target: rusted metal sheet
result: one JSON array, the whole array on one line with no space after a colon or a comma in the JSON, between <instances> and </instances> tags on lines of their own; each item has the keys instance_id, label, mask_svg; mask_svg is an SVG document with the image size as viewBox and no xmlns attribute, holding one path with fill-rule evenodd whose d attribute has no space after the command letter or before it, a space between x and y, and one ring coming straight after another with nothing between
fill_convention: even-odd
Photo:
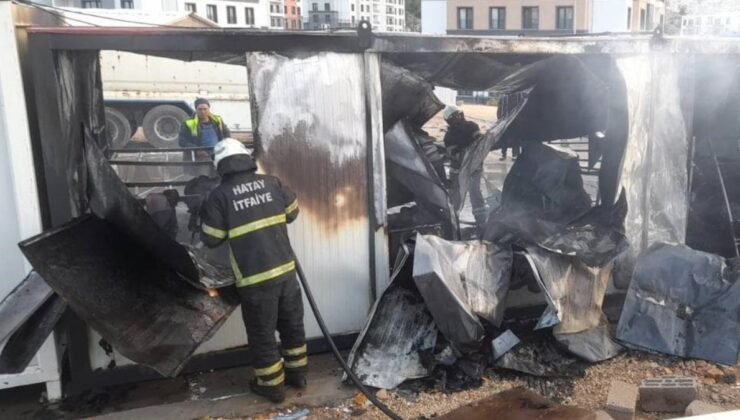
<instances>
[{"instance_id":1,"label":"rusted metal sheet","mask_svg":"<svg viewBox=\"0 0 740 420\"><path fill-rule=\"evenodd\" d=\"M371 272L377 251L370 240L375 236L374 216L374 193L368 189L373 171L368 155L375 147L375 136L380 136L368 106L379 98L378 83L369 86L364 82L367 76L378 77L378 57L358 54L321 53L288 57L274 54L250 53L247 57L250 84L252 88L256 131L257 159L262 171L280 177L281 182L297 194L302 216L289 228L292 244L303 266L322 312L332 332L355 331L362 327L372 302L371 295L376 280ZM306 316L307 336L318 337L319 333L313 317Z\"/></svg>"}]
</instances>

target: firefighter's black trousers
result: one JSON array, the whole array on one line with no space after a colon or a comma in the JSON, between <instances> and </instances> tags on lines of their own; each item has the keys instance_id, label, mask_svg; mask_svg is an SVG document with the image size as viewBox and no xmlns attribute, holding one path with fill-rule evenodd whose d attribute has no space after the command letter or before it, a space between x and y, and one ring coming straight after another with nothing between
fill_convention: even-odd
<instances>
[{"instance_id":1,"label":"firefighter's black trousers","mask_svg":"<svg viewBox=\"0 0 740 420\"><path fill-rule=\"evenodd\" d=\"M248 343L252 356L252 363L260 386L276 386L284 383L284 368L286 373L306 373L308 365L303 317L304 316L301 290L294 271L283 277L265 282L255 286L237 288L241 299L243 317L247 333ZM279 331L282 350L282 357L275 338L275 330Z\"/></svg>"}]
</instances>

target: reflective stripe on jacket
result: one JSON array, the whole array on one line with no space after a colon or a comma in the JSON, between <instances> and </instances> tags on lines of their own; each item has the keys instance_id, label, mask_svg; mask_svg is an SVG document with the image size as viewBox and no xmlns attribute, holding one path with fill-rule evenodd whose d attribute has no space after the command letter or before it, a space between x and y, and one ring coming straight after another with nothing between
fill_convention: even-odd
<instances>
[{"instance_id":1,"label":"reflective stripe on jacket","mask_svg":"<svg viewBox=\"0 0 740 420\"><path fill-rule=\"evenodd\" d=\"M282 277L295 271L295 257L288 238L287 225L298 216L298 204L295 195L281 185L280 181L275 177L248 172L226 175L218 187L211 192L202 212L202 239L207 246L215 246L228 239L230 250L231 263L237 286L242 287L251 286Z\"/></svg>"}]
</instances>

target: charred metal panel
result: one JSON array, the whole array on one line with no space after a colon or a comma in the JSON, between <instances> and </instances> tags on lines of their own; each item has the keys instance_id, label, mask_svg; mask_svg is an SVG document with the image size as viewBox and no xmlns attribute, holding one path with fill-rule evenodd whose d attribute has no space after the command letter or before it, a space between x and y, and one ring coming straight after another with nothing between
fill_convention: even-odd
<instances>
[{"instance_id":1,"label":"charred metal panel","mask_svg":"<svg viewBox=\"0 0 740 420\"><path fill-rule=\"evenodd\" d=\"M336 332L360 330L370 309L373 282L368 263L375 261L375 248L370 246L370 235L375 233L375 226L371 226L375 210L372 205L376 197L369 197L368 180L373 168L369 167L367 153L373 150L377 128L367 129L368 104L377 103L379 92L366 85L365 78L378 76L380 71L366 72L365 68L379 67L378 58L372 55L325 53L307 54L288 57L272 54L250 53L247 57L253 104L259 165L265 172L276 176L297 194L301 215L289 228L292 244L302 264L330 330ZM320 333L313 318L307 313L306 320L308 337L318 337ZM366 94L372 99L365 101Z\"/></svg>"},{"instance_id":2,"label":"charred metal panel","mask_svg":"<svg viewBox=\"0 0 740 420\"><path fill-rule=\"evenodd\" d=\"M550 311L556 315L558 326L557 331L565 333L578 332L598 326L603 314L601 308L602 303L611 271L611 265L604 268L591 268L575 259L556 254L534 247L527 248L526 256L532 266L536 278L547 298Z\"/></svg>"},{"instance_id":3,"label":"charred metal panel","mask_svg":"<svg viewBox=\"0 0 740 420\"><path fill-rule=\"evenodd\" d=\"M605 360L615 356L621 351L621 347L614 343L605 324L605 319L602 309L603 301L614 265L610 263L603 267L589 267L578 259L549 252L536 247L529 247L525 255L530 264L535 277L547 299L548 307L538 323L538 329L555 325L553 332L555 339L561 343L572 353L586 360L593 362Z\"/></svg>"},{"instance_id":4,"label":"charred metal panel","mask_svg":"<svg viewBox=\"0 0 740 420\"><path fill-rule=\"evenodd\" d=\"M592 62L593 71L581 58L560 55L538 61L511 74L494 86L492 90L501 94L509 94L531 90L528 95L526 104L519 115L508 128L502 138L503 144L515 145L530 142L574 138L605 130L608 118L607 109L609 92L605 83L595 75L594 71L603 71L608 68L608 59L605 66Z\"/></svg>"},{"instance_id":5,"label":"charred metal panel","mask_svg":"<svg viewBox=\"0 0 740 420\"><path fill-rule=\"evenodd\" d=\"M387 166L389 177L392 181L388 194L391 201L398 184L409 193L409 199L413 199L419 207L423 207L435 223L443 223L449 233L457 229L456 215L447 190L427 157L424 153L417 138L417 134L409 122L402 120L395 124L384 136L385 149L388 162ZM390 201L389 205L400 205L407 202L399 199L399 202Z\"/></svg>"},{"instance_id":6,"label":"charred metal panel","mask_svg":"<svg viewBox=\"0 0 740 420\"><path fill-rule=\"evenodd\" d=\"M365 385L388 389L393 389L407 379L421 378L429 374L429 369L422 364L421 352L431 352L435 347L438 335L438 330L431 315L411 278L412 264L410 258L410 249L405 245L400 248L394 265L390 284L373 306L365 326L360 333L348 357L348 365Z\"/></svg>"},{"instance_id":7,"label":"charred metal panel","mask_svg":"<svg viewBox=\"0 0 740 420\"><path fill-rule=\"evenodd\" d=\"M737 363L740 346L740 277L736 261L728 261L717 255L696 251L684 245L658 244L654 245L641 256L637 263L617 329L617 338L631 347L651 350L683 357L704 359L728 365Z\"/></svg>"},{"instance_id":8,"label":"charred metal panel","mask_svg":"<svg viewBox=\"0 0 740 420\"><path fill-rule=\"evenodd\" d=\"M110 223L91 216L86 216L20 243L22 251L48 283L86 323L101 334L119 352L130 359L151 367L166 376L175 376L198 346L218 330L235 306L237 299L226 292L214 297L185 283L176 272L156 257L133 238Z\"/></svg>"},{"instance_id":9,"label":"charred metal panel","mask_svg":"<svg viewBox=\"0 0 740 420\"><path fill-rule=\"evenodd\" d=\"M655 242L684 243L688 210L688 156L690 140L688 130L691 115L684 115L681 93L681 71L686 72L693 68L693 62L665 54L656 54L648 56L637 56L617 59L617 65L625 80L628 101L629 134L620 177L621 184L625 189L629 208L625 225L625 232L631 248L617 262L615 269L615 280L618 286L625 286L632 272L637 256Z\"/></svg>"},{"instance_id":10,"label":"charred metal panel","mask_svg":"<svg viewBox=\"0 0 740 420\"><path fill-rule=\"evenodd\" d=\"M454 343L461 342L457 337L462 337L465 329L472 331L479 326L477 316L497 327L501 325L510 281L513 258L511 249L483 241L448 241L432 235L417 235L414 264L414 279L437 323L446 338ZM470 334L467 341L478 341L469 339L475 335Z\"/></svg>"},{"instance_id":11,"label":"charred metal panel","mask_svg":"<svg viewBox=\"0 0 740 420\"><path fill-rule=\"evenodd\" d=\"M434 94L432 85L419 76L405 69L383 61L381 65L382 107L384 131L388 131L399 121L404 118L416 127L421 127L438 112L445 107Z\"/></svg>"},{"instance_id":12,"label":"charred metal panel","mask_svg":"<svg viewBox=\"0 0 740 420\"><path fill-rule=\"evenodd\" d=\"M59 117L61 132L47 133L43 130L50 127L42 126L43 154L47 187L50 196L50 205L55 207L52 212L53 224L58 225L85 212L87 205L87 180L83 142L86 137L97 144L104 154L107 149L107 142L101 79L97 51L81 52L60 51L55 54L54 71L56 75Z\"/></svg>"},{"instance_id":13,"label":"charred metal panel","mask_svg":"<svg viewBox=\"0 0 740 420\"><path fill-rule=\"evenodd\" d=\"M87 185L86 197L91 210L96 215L114 225L136 241L154 256L193 283L198 283L200 276L196 262L190 255L185 247L179 244L164 231L152 218L141 204L129 191L123 182L118 177L99 148L92 141L86 141L83 145L86 163ZM201 270L202 275L206 270Z\"/></svg>"},{"instance_id":14,"label":"charred metal panel","mask_svg":"<svg viewBox=\"0 0 740 420\"><path fill-rule=\"evenodd\" d=\"M482 170L484 160L492 148L498 147L501 139L508 129L514 122L527 103L527 96L531 90L526 87L523 91L518 93L522 99L498 119L485 134L478 139L469 147L465 151L458 176L452 192L453 197L453 201L458 211L462 209L469 188L472 175L477 171Z\"/></svg>"},{"instance_id":15,"label":"charred metal panel","mask_svg":"<svg viewBox=\"0 0 740 420\"><path fill-rule=\"evenodd\" d=\"M67 306L64 300L58 295L54 294L39 307L34 313L6 342L0 355L0 374L17 373L23 372L49 336L66 310Z\"/></svg>"},{"instance_id":16,"label":"charred metal panel","mask_svg":"<svg viewBox=\"0 0 740 420\"><path fill-rule=\"evenodd\" d=\"M524 57L506 56L510 61L517 60L515 64L507 63L503 55L463 54L440 53L434 54L391 54L383 55L396 64L422 77L434 85L463 90L486 90L490 88L506 76L516 70L518 63Z\"/></svg>"},{"instance_id":17,"label":"charred metal panel","mask_svg":"<svg viewBox=\"0 0 740 420\"><path fill-rule=\"evenodd\" d=\"M44 303L53 295L53 291L46 283L42 277L36 272L31 272L13 291L0 302L0 343L5 341Z\"/></svg>"}]
</instances>

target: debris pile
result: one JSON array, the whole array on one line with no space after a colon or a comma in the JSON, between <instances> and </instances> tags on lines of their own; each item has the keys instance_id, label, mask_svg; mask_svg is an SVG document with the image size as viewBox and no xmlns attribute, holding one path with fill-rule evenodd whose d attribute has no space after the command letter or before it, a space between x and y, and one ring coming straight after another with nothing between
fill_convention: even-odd
<instances>
[{"instance_id":1,"label":"debris pile","mask_svg":"<svg viewBox=\"0 0 740 420\"><path fill-rule=\"evenodd\" d=\"M389 170L388 190L403 184L409 191L404 204L426 218L410 218L403 235L391 236L392 251L398 250L390 285L376 303L349 356L350 365L366 385L389 389L422 377L434 389L451 390L479 385L485 369L504 369L541 377L579 377L591 363L606 361L620 354L626 347L735 365L740 344L738 334L740 314L736 263L721 256L698 251L667 239L684 238L687 213L679 214L673 200L686 202L685 177L672 174L675 168L652 163L656 155L637 155L644 147L631 138L619 93L641 96L631 89L634 75L606 64L568 58L545 60L514 71L486 88L501 95L498 120L468 149L459 172L446 183L422 146L423 132L409 120L402 120L386 132L386 144L405 144L407 162L416 161L417 189L402 174ZM491 207L485 223L466 230L458 218L476 171L480 171L488 151L509 145L525 146L505 179L497 205ZM541 296L546 308L534 322L522 323L512 311L508 297L523 286ZM607 291L625 282L628 288L621 318L610 324L602 309ZM572 137L589 137L588 167L582 168L579 154L543 142ZM536 81L586 69L589 75L571 83L568 94ZM589 114L567 115L554 108L543 112L544 100L564 99L567 94L569 103L589 110ZM672 150L662 148L675 140L676 131L651 138L653 149L681 158L682 145ZM598 163L599 197L586 192L582 176L584 170L594 170ZM681 125L687 117L677 111L661 117ZM663 83L677 83L676 68L671 66ZM599 66L610 69L609 78L593 79ZM646 184L666 187L647 196ZM608 101L595 100L609 89L613 92ZM388 156L389 168L398 164L398 156ZM401 60L399 64L412 69L419 65ZM625 156L630 165L614 164ZM696 395L678 410L683 412ZM440 227L435 231L428 227L436 222ZM434 191L422 186L434 184Z\"/></svg>"}]
</instances>

